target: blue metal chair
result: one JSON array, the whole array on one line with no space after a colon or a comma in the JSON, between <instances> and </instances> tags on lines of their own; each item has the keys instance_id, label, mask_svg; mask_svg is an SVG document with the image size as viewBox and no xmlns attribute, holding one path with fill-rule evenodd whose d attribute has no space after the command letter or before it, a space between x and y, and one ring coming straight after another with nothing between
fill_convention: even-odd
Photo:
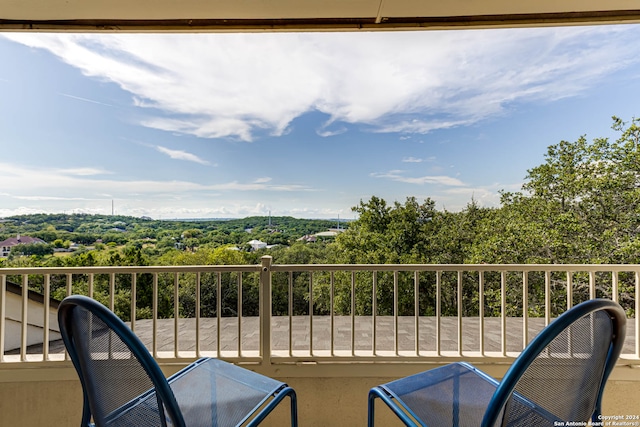
<instances>
[{"instance_id":1,"label":"blue metal chair","mask_svg":"<svg viewBox=\"0 0 640 427\"><path fill-rule=\"evenodd\" d=\"M368 427L374 427L374 408L376 399L381 398L406 426L442 427L447 426L480 426L485 427L508 426L553 426L555 422L586 422L590 419L596 421L601 412L601 400L605 384L621 352L625 336L626 315L620 305L609 300L597 299L581 303L561 315L534 338L514 362L500 383L467 363L455 363L397 380L372 388L369 393L368 416Z\"/></svg>"},{"instance_id":2,"label":"blue metal chair","mask_svg":"<svg viewBox=\"0 0 640 427\"><path fill-rule=\"evenodd\" d=\"M291 425L297 427L297 405L295 391L284 383L217 359L201 358L167 379L138 337L113 313L95 300L82 296L71 296L64 299L57 310L62 338L82 384L84 399L81 427L145 427L256 426L286 397L290 397L291 411Z\"/></svg>"}]
</instances>

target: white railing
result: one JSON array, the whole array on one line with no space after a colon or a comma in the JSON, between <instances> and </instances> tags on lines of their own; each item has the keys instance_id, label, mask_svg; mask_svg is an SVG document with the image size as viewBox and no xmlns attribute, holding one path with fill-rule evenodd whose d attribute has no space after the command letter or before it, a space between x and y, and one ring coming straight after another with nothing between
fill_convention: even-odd
<instances>
[{"instance_id":1,"label":"white railing","mask_svg":"<svg viewBox=\"0 0 640 427\"><path fill-rule=\"evenodd\" d=\"M515 357L537 332L563 311L585 299L609 298L621 303L629 315L628 330L623 359L638 362L640 353L640 265L277 265L266 255L260 265L233 266L103 267L62 268L0 268L0 363L52 361L65 359L57 331L56 303L49 298L79 293L98 299L126 320L158 360L185 361L209 355L236 361L266 365L333 362L366 363L397 361L437 361L468 358L499 359ZM33 293L16 292L16 288L37 290L41 295L39 304Z\"/></svg>"}]
</instances>

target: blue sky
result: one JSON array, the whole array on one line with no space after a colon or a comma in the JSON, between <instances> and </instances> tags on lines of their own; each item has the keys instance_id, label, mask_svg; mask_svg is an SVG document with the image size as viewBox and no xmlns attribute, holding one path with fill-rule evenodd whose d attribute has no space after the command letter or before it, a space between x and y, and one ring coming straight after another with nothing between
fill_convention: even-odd
<instances>
[{"instance_id":1,"label":"blue sky","mask_svg":"<svg viewBox=\"0 0 640 427\"><path fill-rule=\"evenodd\" d=\"M289 215L302 218L354 218L351 207L375 195L391 202L411 196L435 199L438 208L457 211L473 198L483 206L499 206L499 190L518 191L529 168L541 164L548 146L563 140L612 136L611 115L628 120L637 115L640 86L640 25L555 28L369 33L175 34L64 34L0 33L0 217L23 213L56 212L111 213L112 200L117 214L162 218L243 217L253 215Z\"/></svg>"}]
</instances>

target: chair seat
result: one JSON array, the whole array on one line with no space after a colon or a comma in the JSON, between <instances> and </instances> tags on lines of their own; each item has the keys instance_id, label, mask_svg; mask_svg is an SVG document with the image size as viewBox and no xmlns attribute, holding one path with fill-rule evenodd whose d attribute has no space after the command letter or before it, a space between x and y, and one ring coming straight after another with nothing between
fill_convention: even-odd
<instances>
[{"instance_id":1,"label":"chair seat","mask_svg":"<svg viewBox=\"0 0 640 427\"><path fill-rule=\"evenodd\" d=\"M183 415L187 426L216 426L220 427L240 425L277 392L284 388L286 384L254 372L217 359L205 358L195 362L168 379L169 384L175 396Z\"/></svg>"},{"instance_id":2,"label":"chair seat","mask_svg":"<svg viewBox=\"0 0 640 427\"><path fill-rule=\"evenodd\" d=\"M377 386L396 401L395 402L415 420L422 420L421 424L429 427L436 426L478 427L499 384L496 380L469 364L462 362L457 362ZM534 403L520 396L515 395L512 404L520 406L521 415L517 420L513 420L507 425L514 426L552 425L558 418L540 408Z\"/></svg>"},{"instance_id":3,"label":"chair seat","mask_svg":"<svg viewBox=\"0 0 640 427\"><path fill-rule=\"evenodd\" d=\"M275 394L288 386L281 382L221 360L209 358L201 358L167 379L188 427L229 427L241 425ZM156 393L150 390L110 414L107 424L116 427L137 427L145 424L146 414L157 412ZM172 426L171 420L167 418L167 425Z\"/></svg>"}]
</instances>

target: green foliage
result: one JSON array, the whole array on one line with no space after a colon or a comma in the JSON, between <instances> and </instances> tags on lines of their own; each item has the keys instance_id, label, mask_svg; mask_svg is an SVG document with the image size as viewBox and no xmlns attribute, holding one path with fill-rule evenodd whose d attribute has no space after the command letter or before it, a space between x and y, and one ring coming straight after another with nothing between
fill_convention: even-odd
<instances>
[{"instance_id":1,"label":"green foliage","mask_svg":"<svg viewBox=\"0 0 640 427\"><path fill-rule=\"evenodd\" d=\"M19 256L32 256L42 257L53 254L54 250L52 245L40 243L32 243L28 244L19 244L11 248L10 255L11 258Z\"/></svg>"}]
</instances>

